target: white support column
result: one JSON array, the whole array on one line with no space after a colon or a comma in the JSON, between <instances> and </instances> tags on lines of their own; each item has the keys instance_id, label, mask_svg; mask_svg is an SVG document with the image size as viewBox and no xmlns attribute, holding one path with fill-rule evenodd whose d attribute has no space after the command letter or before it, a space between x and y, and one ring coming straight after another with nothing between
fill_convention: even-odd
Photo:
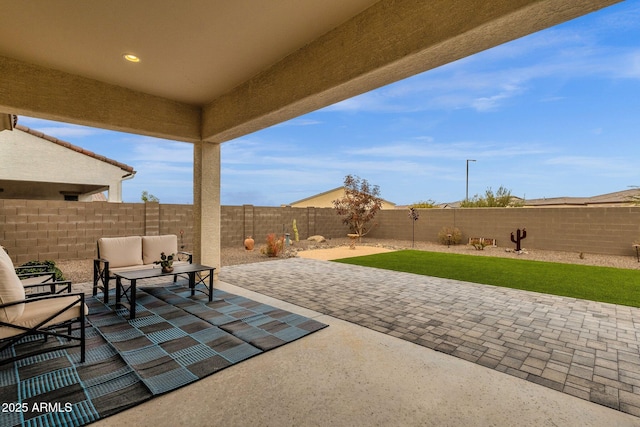
<instances>
[{"instance_id":1,"label":"white support column","mask_svg":"<svg viewBox=\"0 0 640 427\"><path fill-rule=\"evenodd\" d=\"M122 203L122 180L117 180L113 181L109 184L108 195L108 202L115 203Z\"/></svg>"},{"instance_id":2,"label":"white support column","mask_svg":"<svg viewBox=\"0 0 640 427\"><path fill-rule=\"evenodd\" d=\"M194 261L216 268L216 281L220 268L220 211L220 169L221 165L220 150L220 144L201 141L194 144L194 235Z\"/></svg>"}]
</instances>

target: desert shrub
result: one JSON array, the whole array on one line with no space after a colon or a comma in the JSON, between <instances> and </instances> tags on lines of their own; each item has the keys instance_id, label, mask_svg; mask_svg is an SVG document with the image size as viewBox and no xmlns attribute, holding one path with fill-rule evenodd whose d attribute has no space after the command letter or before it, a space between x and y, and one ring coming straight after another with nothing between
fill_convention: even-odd
<instances>
[{"instance_id":1,"label":"desert shrub","mask_svg":"<svg viewBox=\"0 0 640 427\"><path fill-rule=\"evenodd\" d=\"M267 235L266 242L266 246L260 249L262 253L270 257L277 257L281 252L284 246L284 237L276 237L275 233L271 233Z\"/></svg>"},{"instance_id":2,"label":"desert shrub","mask_svg":"<svg viewBox=\"0 0 640 427\"><path fill-rule=\"evenodd\" d=\"M438 236L438 241L442 244L446 245L450 243L452 244L456 244L460 243L462 236L460 231L458 228L454 227L445 226L439 231ZM449 234L452 236L449 238Z\"/></svg>"},{"instance_id":3,"label":"desert shrub","mask_svg":"<svg viewBox=\"0 0 640 427\"><path fill-rule=\"evenodd\" d=\"M491 246L491 243L484 241L474 241L470 243L476 250L484 250L485 247L490 246Z\"/></svg>"},{"instance_id":4,"label":"desert shrub","mask_svg":"<svg viewBox=\"0 0 640 427\"><path fill-rule=\"evenodd\" d=\"M23 264L19 267L28 267L33 266L33 268L21 268L20 271L21 277L24 278L38 276L38 273L53 271L55 272L55 281L61 281L65 280L62 271L58 268L56 266L54 261L47 260L45 261L40 261L34 260ZM30 273L34 273L31 276Z\"/></svg>"}]
</instances>

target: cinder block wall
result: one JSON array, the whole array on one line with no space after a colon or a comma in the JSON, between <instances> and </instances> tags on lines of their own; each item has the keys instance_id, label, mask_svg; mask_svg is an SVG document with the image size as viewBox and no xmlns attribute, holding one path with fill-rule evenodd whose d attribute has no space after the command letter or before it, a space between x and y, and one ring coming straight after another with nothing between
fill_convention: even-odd
<instances>
[{"instance_id":1,"label":"cinder block wall","mask_svg":"<svg viewBox=\"0 0 640 427\"><path fill-rule=\"evenodd\" d=\"M0 201L0 242L8 251L13 261L18 264L33 260L85 259L94 257L97 238L104 236L140 235L144 233L145 216L143 204L118 204L102 202L83 203L79 202L22 200L5 199Z\"/></svg>"},{"instance_id":2,"label":"cinder block wall","mask_svg":"<svg viewBox=\"0 0 640 427\"><path fill-rule=\"evenodd\" d=\"M498 246L515 248L509 236L518 229L526 228L527 238L521 242L524 248L618 255L636 255L631 243L640 240L640 207L579 207L577 208L479 208L457 209L419 209L419 218L415 224L415 241L437 241L438 232L445 226L457 227L462 233L463 243L467 242L469 237L484 237L497 239ZM412 223L407 210L382 210L376 217L377 226L367 236L378 238L412 240Z\"/></svg>"},{"instance_id":3,"label":"cinder block wall","mask_svg":"<svg viewBox=\"0 0 640 427\"><path fill-rule=\"evenodd\" d=\"M78 202L31 200L0 199L0 244L7 249L14 263L19 264L33 260L90 259L96 257L96 242L98 238L137 235L177 234L179 249L189 251L193 250L194 232L193 206L155 203L136 203ZM221 210L221 243L223 247L242 246L246 236L253 236L258 247L265 242L267 234L287 232L294 238L292 224L295 217L300 238L305 239L312 234L321 234L328 238L342 236L348 233L333 209L261 207L245 206L223 206Z\"/></svg>"},{"instance_id":4,"label":"cinder block wall","mask_svg":"<svg viewBox=\"0 0 640 427\"><path fill-rule=\"evenodd\" d=\"M178 237L178 250L192 251L194 238L193 234L194 224L193 205L159 204L159 226L158 224L159 235L174 234Z\"/></svg>"},{"instance_id":5,"label":"cinder block wall","mask_svg":"<svg viewBox=\"0 0 640 427\"><path fill-rule=\"evenodd\" d=\"M49 201L0 199L0 244L6 247L13 261L18 264L33 260L89 259L94 257L96 242L99 237L170 234L178 235L180 248L191 252L193 241L193 206L151 203L126 203ZM462 232L464 244L471 237L487 237L497 239L499 247L514 247L509 234L519 228L527 228L527 237L523 242L524 248L622 255L636 255L630 244L640 239L640 207L579 208L493 208L471 209L419 209L420 218L415 224L415 240L436 242L438 233L444 226L455 226ZM257 207L252 205L238 206L223 206L221 210L221 243L223 247L241 247L246 236L252 235L258 247L263 245L269 233L290 233L294 239L292 223L296 218L300 239L319 234L329 238L344 237L349 231L332 208ZM378 238L410 240L412 236L412 223L407 210L381 210L375 218L376 227L367 236Z\"/></svg>"},{"instance_id":6,"label":"cinder block wall","mask_svg":"<svg viewBox=\"0 0 640 427\"><path fill-rule=\"evenodd\" d=\"M253 222L251 214L245 217L244 211L245 213L246 206L223 206L221 209L221 246L242 246L245 236L251 235L253 234L251 230L245 227L252 226Z\"/></svg>"},{"instance_id":7,"label":"cinder block wall","mask_svg":"<svg viewBox=\"0 0 640 427\"><path fill-rule=\"evenodd\" d=\"M241 206L222 206L222 227L221 234L222 246L242 246L245 238L249 235L253 237L258 247L266 242L266 236L271 233L281 234L289 233L292 240L294 239L293 222L295 218L300 240L305 239L311 235L320 234L327 238L346 236L347 228L343 225L333 209L329 208L303 208L281 207L258 207L251 205Z\"/></svg>"}]
</instances>

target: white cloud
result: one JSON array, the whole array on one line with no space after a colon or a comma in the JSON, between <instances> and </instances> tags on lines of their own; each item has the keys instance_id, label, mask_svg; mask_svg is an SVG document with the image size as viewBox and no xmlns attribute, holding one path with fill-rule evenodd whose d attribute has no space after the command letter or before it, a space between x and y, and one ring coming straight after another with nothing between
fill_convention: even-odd
<instances>
[{"instance_id":1,"label":"white cloud","mask_svg":"<svg viewBox=\"0 0 640 427\"><path fill-rule=\"evenodd\" d=\"M578 156L559 156L547 160L544 164L562 167L583 171L587 175L595 176L593 175L612 177L633 177L637 176L637 166L630 159L617 157L600 157Z\"/></svg>"},{"instance_id":2,"label":"white cloud","mask_svg":"<svg viewBox=\"0 0 640 427\"><path fill-rule=\"evenodd\" d=\"M152 174L162 176L177 176L180 174L192 176L193 172L193 167L189 165L178 164L166 162L160 162L151 160L147 162L138 163L135 167L138 173Z\"/></svg>"},{"instance_id":3,"label":"white cloud","mask_svg":"<svg viewBox=\"0 0 640 427\"><path fill-rule=\"evenodd\" d=\"M605 30L612 29L616 29L616 31L636 29L640 27L640 5L629 2L625 2L624 6L620 5L609 8L609 13L605 13L599 16L598 23L600 28ZM619 6L624 10L615 10Z\"/></svg>"},{"instance_id":4,"label":"white cloud","mask_svg":"<svg viewBox=\"0 0 640 427\"><path fill-rule=\"evenodd\" d=\"M127 155L129 161L133 161L152 162L160 164L169 163L184 163L193 164L193 145L191 144L176 142L170 142L156 143L152 145L147 142L134 144L132 152Z\"/></svg>"},{"instance_id":5,"label":"white cloud","mask_svg":"<svg viewBox=\"0 0 640 427\"><path fill-rule=\"evenodd\" d=\"M308 126L322 124L323 122L318 120L310 119L306 119L298 118L300 119L295 119L284 122L274 126L275 127L296 126Z\"/></svg>"},{"instance_id":6,"label":"white cloud","mask_svg":"<svg viewBox=\"0 0 640 427\"><path fill-rule=\"evenodd\" d=\"M633 47L613 47L599 40L598 29L577 32L569 29L553 29L531 35L409 78L382 88L341 102L321 110L325 112L410 112L430 110L474 109L479 112L495 111L503 107L508 100L530 93L534 90L538 80L552 77L557 79L574 80L585 78L614 79L621 78L640 78L640 51Z\"/></svg>"},{"instance_id":7,"label":"white cloud","mask_svg":"<svg viewBox=\"0 0 640 427\"><path fill-rule=\"evenodd\" d=\"M280 159L290 157L295 153L305 153L304 148L297 144L278 141L260 139L253 137L246 137L224 143L221 148L222 163L239 165L265 162L272 158Z\"/></svg>"},{"instance_id":8,"label":"white cloud","mask_svg":"<svg viewBox=\"0 0 640 427\"><path fill-rule=\"evenodd\" d=\"M615 70L621 78L627 78L640 79L640 51L634 51L629 53L623 57L622 63L615 67Z\"/></svg>"},{"instance_id":9,"label":"white cloud","mask_svg":"<svg viewBox=\"0 0 640 427\"><path fill-rule=\"evenodd\" d=\"M346 150L345 153L352 156L372 156L390 158L417 158L415 157L446 159L464 159L470 156L481 158L487 158L508 157L550 153L554 150L538 144L503 144L493 143L493 144L469 142L435 143L413 143L399 142L392 144Z\"/></svg>"},{"instance_id":10,"label":"white cloud","mask_svg":"<svg viewBox=\"0 0 640 427\"><path fill-rule=\"evenodd\" d=\"M370 112L381 111L388 111L396 108L392 105L391 105L388 98L379 90L374 92L369 92L337 103L323 109L320 111L331 112L355 112L366 111Z\"/></svg>"}]
</instances>

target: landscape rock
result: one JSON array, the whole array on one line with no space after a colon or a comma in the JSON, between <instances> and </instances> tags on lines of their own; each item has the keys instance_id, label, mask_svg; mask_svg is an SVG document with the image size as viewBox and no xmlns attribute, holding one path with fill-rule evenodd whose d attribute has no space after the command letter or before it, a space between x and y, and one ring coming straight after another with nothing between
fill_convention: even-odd
<instances>
[{"instance_id":1,"label":"landscape rock","mask_svg":"<svg viewBox=\"0 0 640 427\"><path fill-rule=\"evenodd\" d=\"M315 235L307 238L308 241L313 241L318 243L322 243L327 241L326 240L323 236L319 235Z\"/></svg>"}]
</instances>

